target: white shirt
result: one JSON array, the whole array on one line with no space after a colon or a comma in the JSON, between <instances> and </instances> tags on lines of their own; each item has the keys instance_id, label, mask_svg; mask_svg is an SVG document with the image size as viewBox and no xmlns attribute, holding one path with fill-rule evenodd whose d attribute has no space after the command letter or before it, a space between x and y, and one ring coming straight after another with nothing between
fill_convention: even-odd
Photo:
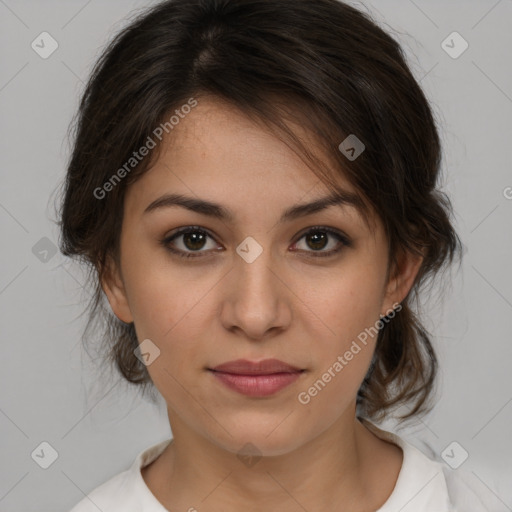
<instances>
[{"instance_id":1,"label":"white shirt","mask_svg":"<svg viewBox=\"0 0 512 512\"><path fill-rule=\"evenodd\" d=\"M365 425L380 438L398 445L403 451L403 462L393 491L386 502L376 512L496 512L489 505L484 503L460 474L460 470L453 470L443 463L432 460L417 448L396 434L382 430L365 420ZM148 512L169 512L154 496L142 478L141 469L157 458L173 439L168 439L153 445L139 453L129 469L118 474L96 488L81 500L70 512Z\"/></svg>"}]
</instances>

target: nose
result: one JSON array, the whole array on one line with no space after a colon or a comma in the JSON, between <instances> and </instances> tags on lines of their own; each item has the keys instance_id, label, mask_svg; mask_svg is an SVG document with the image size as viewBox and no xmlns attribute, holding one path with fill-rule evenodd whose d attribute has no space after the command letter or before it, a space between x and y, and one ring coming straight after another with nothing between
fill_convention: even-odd
<instances>
[{"instance_id":1,"label":"nose","mask_svg":"<svg viewBox=\"0 0 512 512\"><path fill-rule=\"evenodd\" d=\"M223 327L232 332L238 331L245 337L254 341L267 339L287 329L292 319L291 302L293 293L276 268L276 264L271 261L270 251L264 250L253 261L245 259L237 254L234 263L234 267L226 277L222 299L221 320Z\"/></svg>"}]
</instances>

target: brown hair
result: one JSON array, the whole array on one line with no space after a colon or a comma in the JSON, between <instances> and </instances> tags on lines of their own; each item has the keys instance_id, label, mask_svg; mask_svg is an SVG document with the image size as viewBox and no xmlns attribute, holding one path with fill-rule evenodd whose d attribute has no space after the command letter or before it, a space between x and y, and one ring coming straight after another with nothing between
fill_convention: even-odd
<instances>
[{"instance_id":1,"label":"brown hair","mask_svg":"<svg viewBox=\"0 0 512 512\"><path fill-rule=\"evenodd\" d=\"M338 0L166 0L137 15L107 46L92 71L81 100L74 124L74 141L67 172L60 213L61 238L60 245L63 255L76 256L85 263L95 288L87 310L89 314L84 340L95 323L105 331L99 348L127 381L154 392L154 386L144 364L133 354L138 345L134 325L121 322L108 307L100 281L110 258L119 264L119 242L125 188L139 178L158 157L160 145L113 183L113 175L151 138L179 107L208 94L234 105L257 122L261 122L299 154L317 176L336 191L337 185L332 178L333 168L353 184L369 213L371 208L382 220L389 243L388 277L401 250L425 256L410 293L401 304L401 311L380 329L373 361L357 396L360 416L379 421L396 406L410 405L402 420L428 410L438 365L428 333L411 307L419 292L462 249L460 241L450 222L451 202L438 188L441 157L440 141L431 107L409 68L401 46L366 14ZM313 134L330 160L328 167L307 148L285 121L299 123ZM340 143L353 133L366 147L359 157L351 159L339 149ZM109 181L108 195L98 193Z\"/></svg>"}]
</instances>

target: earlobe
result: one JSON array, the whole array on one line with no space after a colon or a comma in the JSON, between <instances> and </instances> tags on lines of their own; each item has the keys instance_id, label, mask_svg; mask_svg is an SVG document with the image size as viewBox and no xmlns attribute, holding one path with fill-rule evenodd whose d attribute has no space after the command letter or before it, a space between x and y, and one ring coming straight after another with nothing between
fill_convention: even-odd
<instances>
[{"instance_id":1,"label":"earlobe","mask_svg":"<svg viewBox=\"0 0 512 512\"><path fill-rule=\"evenodd\" d=\"M397 263L387 285L387 290L385 296L386 299L384 304L387 308L386 312L381 313L384 315L388 314L390 309L392 309L394 305L402 302L408 294L421 267L424 257L412 253L407 251L402 251L397 258Z\"/></svg>"},{"instance_id":2,"label":"earlobe","mask_svg":"<svg viewBox=\"0 0 512 512\"><path fill-rule=\"evenodd\" d=\"M122 322L127 323L133 322L133 317L129 307L124 283L116 264L109 258L106 266L101 275L101 285L113 312Z\"/></svg>"}]
</instances>

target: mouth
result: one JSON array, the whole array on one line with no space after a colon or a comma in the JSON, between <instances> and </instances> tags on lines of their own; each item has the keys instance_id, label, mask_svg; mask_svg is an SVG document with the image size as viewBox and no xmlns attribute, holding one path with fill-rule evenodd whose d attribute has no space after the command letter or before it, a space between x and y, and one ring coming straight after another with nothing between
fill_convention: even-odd
<instances>
[{"instance_id":1,"label":"mouth","mask_svg":"<svg viewBox=\"0 0 512 512\"><path fill-rule=\"evenodd\" d=\"M296 373L304 370L300 368L289 364L277 359L266 359L259 361L251 361L244 359L239 359L237 360L229 361L211 368L212 371L217 371L225 373L244 375L267 375L279 373Z\"/></svg>"},{"instance_id":2,"label":"mouth","mask_svg":"<svg viewBox=\"0 0 512 512\"><path fill-rule=\"evenodd\" d=\"M276 359L268 359L256 362L240 360L231 361L208 369L218 381L230 389L246 396L259 397L263 397L272 395L296 381L306 370L297 367Z\"/></svg>"}]
</instances>

